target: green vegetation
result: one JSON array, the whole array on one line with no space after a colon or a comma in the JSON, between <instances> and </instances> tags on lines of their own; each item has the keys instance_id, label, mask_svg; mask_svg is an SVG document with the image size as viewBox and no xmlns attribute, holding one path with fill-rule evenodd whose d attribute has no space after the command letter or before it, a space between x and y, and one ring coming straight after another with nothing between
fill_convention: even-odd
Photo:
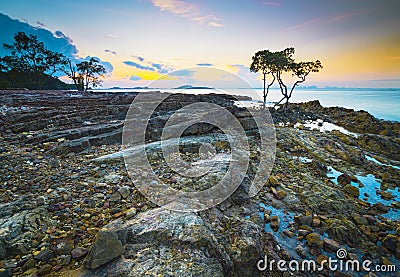
<instances>
[{"instance_id":1,"label":"green vegetation","mask_svg":"<svg viewBox=\"0 0 400 277\"><path fill-rule=\"evenodd\" d=\"M264 108L266 103L266 99L270 88L277 79L283 98L275 105L279 105L284 100L286 100L285 107L286 107L292 95L295 88L301 83L305 81L307 76L312 72L318 72L323 67L319 60L308 62L296 62L292 57L296 49L292 48L287 48L282 51L272 52L268 50L263 50L256 52L252 59L252 63L250 67L250 72L261 72L263 75L263 79L264 87L263 94ZM282 73L291 73L298 78L298 79L289 90L287 85L282 81ZM266 86L266 76L270 74L272 75L272 81Z\"/></svg>"},{"instance_id":2,"label":"green vegetation","mask_svg":"<svg viewBox=\"0 0 400 277\"><path fill-rule=\"evenodd\" d=\"M101 78L106 71L96 58L92 58L88 61L83 61L73 66L72 61L60 53L54 52L45 47L44 43L39 41L35 35L28 35L23 32L19 32L14 35L14 44L3 44L4 48L10 51L10 54L0 58L0 88L16 88L39 89L71 89L75 85L76 89L86 92L91 85L95 87L101 84ZM74 85L67 84L59 80L54 74L62 72L66 74L74 81Z\"/></svg>"}]
</instances>

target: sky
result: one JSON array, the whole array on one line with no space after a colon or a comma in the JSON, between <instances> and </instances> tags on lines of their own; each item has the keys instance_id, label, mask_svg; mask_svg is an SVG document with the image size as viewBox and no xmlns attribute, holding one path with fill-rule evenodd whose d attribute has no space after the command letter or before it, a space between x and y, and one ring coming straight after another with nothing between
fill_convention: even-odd
<instances>
[{"instance_id":1,"label":"sky","mask_svg":"<svg viewBox=\"0 0 400 277\"><path fill-rule=\"evenodd\" d=\"M94 0L71 0L65 1L43 0L0 0L0 22L3 26L0 30L0 43L10 43L14 33L21 30L35 34L51 48L79 60L97 56L108 71L103 87L132 87L148 85L165 74L170 74L169 79L178 78L195 85L202 85L201 80L197 79L193 67L211 67L237 74L255 87L262 87L260 75L248 72L254 52L265 49L276 51L289 47L296 48L295 59L299 61L320 60L324 67L320 72L311 74L304 85L351 87L400 87L400 31L399 0L217 0ZM287 82L293 81L290 75ZM180 70L174 75L173 70Z\"/></svg>"}]
</instances>

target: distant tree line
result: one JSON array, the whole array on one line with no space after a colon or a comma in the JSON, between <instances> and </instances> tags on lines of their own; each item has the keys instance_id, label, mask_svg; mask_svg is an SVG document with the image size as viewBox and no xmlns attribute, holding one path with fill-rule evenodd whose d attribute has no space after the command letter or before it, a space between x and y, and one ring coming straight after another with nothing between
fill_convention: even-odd
<instances>
[{"instance_id":1,"label":"distant tree line","mask_svg":"<svg viewBox=\"0 0 400 277\"><path fill-rule=\"evenodd\" d=\"M313 72L318 72L322 69L322 65L320 61L296 62L293 57L295 49L291 47L280 51L273 52L269 50L263 50L256 52L252 58L252 62L250 66L250 71L255 72L260 72L263 76L263 103L265 107L267 97L271 86L277 81L283 98L277 102L275 106L279 105L283 101L285 101L285 107L286 107L292 95L295 88L300 84L304 82L309 74ZM282 76L283 73L289 73L298 78L290 88L284 83ZM267 83L267 75L271 75L272 79L271 81Z\"/></svg>"},{"instance_id":2,"label":"distant tree line","mask_svg":"<svg viewBox=\"0 0 400 277\"><path fill-rule=\"evenodd\" d=\"M11 53L0 58L0 88L17 88L40 89L71 89L75 87L78 91L86 92L89 88L99 86L105 73L105 69L99 62L99 60L92 58L88 61L83 61L75 64L63 54L52 51L47 48L44 43L39 41L35 35L28 35L23 32L19 32L14 35L14 44L3 44L3 47ZM73 85L62 82L55 76L58 72L65 74L73 81Z\"/></svg>"}]
</instances>

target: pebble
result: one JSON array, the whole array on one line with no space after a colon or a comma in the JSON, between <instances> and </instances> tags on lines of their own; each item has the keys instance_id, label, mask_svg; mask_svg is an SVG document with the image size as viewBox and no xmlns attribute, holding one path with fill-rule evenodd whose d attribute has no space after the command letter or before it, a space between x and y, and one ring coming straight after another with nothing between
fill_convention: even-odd
<instances>
[{"instance_id":1,"label":"pebble","mask_svg":"<svg viewBox=\"0 0 400 277\"><path fill-rule=\"evenodd\" d=\"M72 258L75 260L79 260L83 258L83 257L87 255L88 251L88 249L80 247L78 247L76 248L71 251Z\"/></svg>"}]
</instances>

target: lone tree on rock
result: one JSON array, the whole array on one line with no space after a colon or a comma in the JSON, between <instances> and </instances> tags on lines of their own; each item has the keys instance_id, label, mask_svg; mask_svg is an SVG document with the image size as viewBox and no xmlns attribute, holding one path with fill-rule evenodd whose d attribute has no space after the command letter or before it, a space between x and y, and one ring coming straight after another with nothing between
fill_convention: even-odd
<instances>
[{"instance_id":1,"label":"lone tree on rock","mask_svg":"<svg viewBox=\"0 0 400 277\"><path fill-rule=\"evenodd\" d=\"M318 72L323 67L319 60L308 62L295 62L292 56L295 52L295 48L291 47L281 51L273 52L266 50L258 51L253 57L253 61L250 67L250 71L255 72L261 72L264 77L264 91L263 95L264 99L264 107L266 102L266 98L268 94L268 90L277 79L279 86L283 98L275 104L275 106L279 105L282 101L286 100L285 105L286 108L296 86L305 81L308 75L313 72ZM298 78L289 90L288 87L283 81L282 76L284 72L291 73ZM268 84L267 90L265 90L266 76L267 74L271 74L273 78L272 82Z\"/></svg>"},{"instance_id":2,"label":"lone tree on rock","mask_svg":"<svg viewBox=\"0 0 400 277\"><path fill-rule=\"evenodd\" d=\"M72 79L78 91L87 92L90 86L95 87L101 85L102 80L99 78L104 77L105 71L106 73L104 66L100 64L96 58L91 57L89 61L83 61L77 64L76 63L76 67L73 66L71 60L68 61L69 67L69 72L66 72L68 77Z\"/></svg>"},{"instance_id":3,"label":"lone tree on rock","mask_svg":"<svg viewBox=\"0 0 400 277\"><path fill-rule=\"evenodd\" d=\"M252 63L250 67L250 71L253 72L261 72L263 75L263 107L265 107L266 103L266 99L270 88L274 82L276 77L275 75L274 58L276 56L275 53L271 52L268 50L261 50L263 51L258 51L252 58ZM271 74L273 79L272 80L268 85L266 88L266 75Z\"/></svg>"}]
</instances>

